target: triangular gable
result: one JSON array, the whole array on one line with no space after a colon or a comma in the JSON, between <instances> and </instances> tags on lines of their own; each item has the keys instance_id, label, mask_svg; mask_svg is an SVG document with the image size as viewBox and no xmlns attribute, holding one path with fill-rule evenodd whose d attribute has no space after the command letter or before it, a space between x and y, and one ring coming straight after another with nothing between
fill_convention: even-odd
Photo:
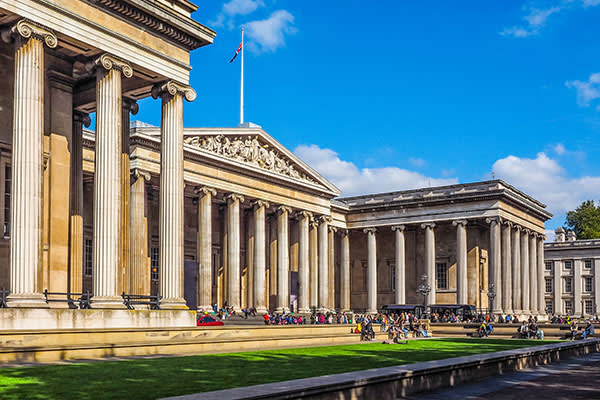
<instances>
[{"instance_id":1,"label":"triangular gable","mask_svg":"<svg viewBox=\"0 0 600 400\"><path fill-rule=\"evenodd\" d=\"M334 196L340 196L341 191L315 171L263 130L259 128L186 128L184 132L184 143L186 147L218 157L255 170L271 174L325 191Z\"/></svg>"}]
</instances>

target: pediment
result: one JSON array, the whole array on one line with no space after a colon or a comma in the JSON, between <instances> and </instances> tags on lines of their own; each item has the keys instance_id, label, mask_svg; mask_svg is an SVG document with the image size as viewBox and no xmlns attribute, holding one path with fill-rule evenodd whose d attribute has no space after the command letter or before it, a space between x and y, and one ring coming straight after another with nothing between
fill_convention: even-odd
<instances>
[{"instance_id":1,"label":"pediment","mask_svg":"<svg viewBox=\"0 0 600 400\"><path fill-rule=\"evenodd\" d=\"M209 129L205 128L200 129L186 128L184 134L184 143L186 147L205 153L256 171L294 181L329 193L335 196L339 196L340 192L336 187L320 175L263 130L252 128Z\"/></svg>"}]
</instances>

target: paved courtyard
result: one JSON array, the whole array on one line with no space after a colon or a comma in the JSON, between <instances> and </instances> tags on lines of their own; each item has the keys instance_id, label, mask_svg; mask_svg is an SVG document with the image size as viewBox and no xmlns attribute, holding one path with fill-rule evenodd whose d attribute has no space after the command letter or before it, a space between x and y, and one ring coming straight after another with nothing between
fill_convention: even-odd
<instances>
[{"instance_id":1,"label":"paved courtyard","mask_svg":"<svg viewBox=\"0 0 600 400\"><path fill-rule=\"evenodd\" d=\"M513 399L524 399L534 397L544 399L564 400L587 399L600 399L600 352L588 356L569 360L551 365L538 367L483 380L472 384L453 389L412 396L408 399L430 400L441 399L450 400L467 399L471 400L482 399L490 400Z\"/></svg>"}]
</instances>

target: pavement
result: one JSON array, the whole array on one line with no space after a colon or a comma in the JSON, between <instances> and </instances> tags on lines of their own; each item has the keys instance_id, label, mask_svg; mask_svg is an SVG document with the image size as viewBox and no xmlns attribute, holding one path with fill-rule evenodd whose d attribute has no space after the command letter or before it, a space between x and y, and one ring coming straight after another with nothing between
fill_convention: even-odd
<instances>
[{"instance_id":1,"label":"pavement","mask_svg":"<svg viewBox=\"0 0 600 400\"><path fill-rule=\"evenodd\" d=\"M560 362L485 379L477 382L436 392L415 394L404 399L433 400L472 400L483 399L488 400L521 399L544 399L561 400L600 399L600 353L594 353L589 355Z\"/></svg>"}]
</instances>

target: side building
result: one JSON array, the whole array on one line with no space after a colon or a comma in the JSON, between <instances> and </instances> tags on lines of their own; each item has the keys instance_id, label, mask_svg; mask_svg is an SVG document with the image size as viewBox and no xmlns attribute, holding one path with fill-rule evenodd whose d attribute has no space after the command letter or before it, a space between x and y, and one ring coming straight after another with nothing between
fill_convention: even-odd
<instances>
[{"instance_id":1,"label":"side building","mask_svg":"<svg viewBox=\"0 0 600 400\"><path fill-rule=\"evenodd\" d=\"M577 240L575 235L572 231L567 232L562 228L557 228L556 233L556 241L544 244L545 263L544 267L545 305L547 314L585 316L600 315L600 239L586 240Z\"/></svg>"}]
</instances>

